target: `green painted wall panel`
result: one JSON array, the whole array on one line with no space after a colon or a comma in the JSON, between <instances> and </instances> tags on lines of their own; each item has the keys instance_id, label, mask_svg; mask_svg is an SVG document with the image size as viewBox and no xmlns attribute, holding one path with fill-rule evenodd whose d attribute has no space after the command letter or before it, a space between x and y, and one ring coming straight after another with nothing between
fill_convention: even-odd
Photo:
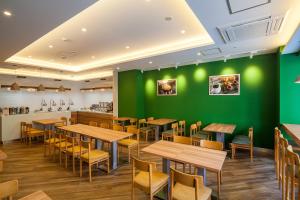
<instances>
[{"instance_id":1,"label":"green painted wall panel","mask_svg":"<svg viewBox=\"0 0 300 200\"><path fill-rule=\"evenodd\" d=\"M299 115L300 107L300 84L293 83L299 75L300 77L300 56L296 54L287 54L280 56L280 123L291 123L300 124L300 113Z\"/></svg>"}]
</instances>

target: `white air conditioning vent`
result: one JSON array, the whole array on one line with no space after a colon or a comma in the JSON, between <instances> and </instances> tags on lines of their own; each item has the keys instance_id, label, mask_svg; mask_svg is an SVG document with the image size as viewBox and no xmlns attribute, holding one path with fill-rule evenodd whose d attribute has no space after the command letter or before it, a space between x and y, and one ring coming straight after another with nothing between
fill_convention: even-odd
<instances>
[{"instance_id":1,"label":"white air conditioning vent","mask_svg":"<svg viewBox=\"0 0 300 200\"><path fill-rule=\"evenodd\" d=\"M216 55L221 53L221 49L219 48L213 48L211 49L203 50L202 49L201 54L205 56Z\"/></svg>"},{"instance_id":2,"label":"white air conditioning vent","mask_svg":"<svg viewBox=\"0 0 300 200\"><path fill-rule=\"evenodd\" d=\"M284 15L279 15L277 16L270 16L242 23L230 25L228 26L218 28L219 31L225 43L232 42L240 41L250 39L272 35L278 33L281 27L282 23L284 19Z\"/></svg>"}]
</instances>

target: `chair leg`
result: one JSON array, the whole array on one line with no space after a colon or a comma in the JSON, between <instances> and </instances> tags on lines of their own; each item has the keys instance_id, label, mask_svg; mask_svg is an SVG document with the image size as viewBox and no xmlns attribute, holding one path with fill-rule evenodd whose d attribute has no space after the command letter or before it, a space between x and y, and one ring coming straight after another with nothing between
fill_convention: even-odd
<instances>
[{"instance_id":1,"label":"chair leg","mask_svg":"<svg viewBox=\"0 0 300 200\"><path fill-rule=\"evenodd\" d=\"M66 152L65 154L65 167L67 170L68 160L68 156Z\"/></svg>"},{"instance_id":2,"label":"chair leg","mask_svg":"<svg viewBox=\"0 0 300 200\"><path fill-rule=\"evenodd\" d=\"M132 183L131 197L131 200L134 200L135 199L134 188L134 184Z\"/></svg>"},{"instance_id":3,"label":"chair leg","mask_svg":"<svg viewBox=\"0 0 300 200\"><path fill-rule=\"evenodd\" d=\"M82 177L82 160L80 158L80 177Z\"/></svg>"},{"instance_id":4,"label":"chair leg","mask_svg":"<svg viewBox=\"0 0 300 200\"><path fill-rule=\"evenodd\" d=\"M62 162L62 158L61 154L62 152L60 147L59 150L59 162L61 167Z\"/></svg>"},{"instance_id":5,"label":"chair leg","mask_svg":"<svg viewBox=\"0 0 300 200\"><path fill-rule=\"evenodd\" d=\"M128 162L130 165L131 160L130 162L131 150L129 147L128 149Z\"/></svg>"},{"instance_id":6,"label":"chair leg","mask_svg":"<svg viewBox=\"0 0 300 200\"><path fill-rule=\"evenodd\" d=\"M253 148L251 146L250 150L250 154L251 162L253 162Z\"/></svg>"},{"instance_id":7,"label":"chair leg","mask_svg":"<svg viewBox=\"0 0 300 200\"><path fill-rule=\"evenodd\" d=\"M137 156L139 159L140 154L139 147L139 143L137 146Z\"/></svg>"},{"instance_id":8,"label":"chair leg","mask_svg":"<svg viewBox=\"0 0 300 200\"><path fill-rule=\"evenodd\" d=\"M107 174L111 173L110 172L110 161L108 157L107 162Z\"/></svg>"},{"instance_id":9,"label":"chair leg","mask_svg":"<svg viewBox=\"0 0 300 200\"><path fill-rule=\"evenodd\" d=\"M89 182L92 182L91 174L92 172L91 164L89 164Z\"/></svg>"},{"instance_id":10,"label":"chair leg","mask_svg":"<svg viewBox=\"0 0 300 200\"><path fill-rule=\"evenodd\" d=\"M75 155L73 155L72 158L72 166L73 172L75 175Z\"/></svg>"},{"instance_id":11,"label":"chair leg","mask_svg":"<svg viewBox=\"0 0 300 200\"><path fill-rule=\"evenodd\" d=\"M47 147L46 146L48 145L44 144L44 157L46 157L46 149Z\"/></svg>"}]
</instances>

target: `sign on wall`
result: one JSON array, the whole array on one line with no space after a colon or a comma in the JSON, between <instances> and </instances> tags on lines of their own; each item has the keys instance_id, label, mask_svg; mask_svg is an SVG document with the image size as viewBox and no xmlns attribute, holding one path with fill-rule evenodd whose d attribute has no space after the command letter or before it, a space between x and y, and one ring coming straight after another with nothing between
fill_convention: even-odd
<instances>
[{"instance_id":1,"label":"sign on wall","mask_svg":"<svg viewBox=\"0 0 300 200\"><path fill-rule=\"evenodd\" d=\"M157 80L157 95L160 96L166 96L177 95L177 80L175 79L170 79L166 80Z\"/></svg>"},{"instance_id":2,"label":"sign on wall","mask_svg":"<svg viewBox=\"0 0 300 200\"><path fill-rule=\"evenodd\" d=\"M209 95L240 95L240 74L234 74L230 75L225 75L209 76Z\"/></svg>"}]
</instances>

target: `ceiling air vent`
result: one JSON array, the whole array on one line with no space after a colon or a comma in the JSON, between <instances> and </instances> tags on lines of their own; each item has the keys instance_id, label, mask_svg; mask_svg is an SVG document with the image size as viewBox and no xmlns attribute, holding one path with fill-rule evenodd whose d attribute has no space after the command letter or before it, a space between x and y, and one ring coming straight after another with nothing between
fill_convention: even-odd
<instances>
[{"instance_id":1,"label":"ceiling air vent","mask_svg":"<svg viewBox=\"0 0 300 200\"><path fill-rule=\"evenodd\" d=\"M284 15L279 15L277 16L270 16L262 18L237 24L234 24L223 27L218 27L218 29L225 43L240 41L250 39L272 35L278 33L282 25L282 23L284 19Z\"/></svg>"},{"instance_id":2,"label":"ceiling air vent","mask_svg":"<svg viewBox=\"0 0 300 200\"><path fill-rule=\"evenodd\" d=\"M201 54L205 56L209 56L216 55L221 53L221 49L219 48L210 48L212 49L201 50Z\"/></svg>"}]
</instances>

